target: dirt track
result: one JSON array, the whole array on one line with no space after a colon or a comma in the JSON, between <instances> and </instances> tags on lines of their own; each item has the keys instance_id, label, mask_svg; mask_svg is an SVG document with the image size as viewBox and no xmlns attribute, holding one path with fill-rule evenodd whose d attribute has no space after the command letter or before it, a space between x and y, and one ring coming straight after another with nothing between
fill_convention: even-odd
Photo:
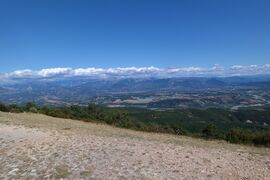
<instances>
[{"instance_id":1,"label":"dirt track","mask_svg":"<svg viewBox=\"0 0 270 180\"><path fill-rule=\"evenodd\" d=\"M63 178L72 179L244 179L270 179L270 150L265 148L259 148L237 145L233 145L220 141L205 141L197 139L160 134L138 132L78 121L61 119L49 117L43 115L29 114L12 114L0 112L0 179L59 179Z\"/></svg>"}]
</instances>

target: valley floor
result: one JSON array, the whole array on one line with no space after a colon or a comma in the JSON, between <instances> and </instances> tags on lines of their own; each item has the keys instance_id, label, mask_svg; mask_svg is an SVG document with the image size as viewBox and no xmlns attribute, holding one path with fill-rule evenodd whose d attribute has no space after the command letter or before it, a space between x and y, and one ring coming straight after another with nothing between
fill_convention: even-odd
<instances>
[{"instance_id":1,"label":"valley floor","mask_svg":"<svg viewBox=\"0 0 270 180\"><path fill-rule=\"evenodd\" d=\"M207 141L186 137L161 134L139 132L111 127L106 125L82 122L74 120L62 119L50 117L44 115L23 113L19 114L5 113L0 112L0 179L102 179L246 179L266 179L270 177L270 150L266 148L259 148L248 146L234 145L221 141Z\"/></svg>"}]
</instances>

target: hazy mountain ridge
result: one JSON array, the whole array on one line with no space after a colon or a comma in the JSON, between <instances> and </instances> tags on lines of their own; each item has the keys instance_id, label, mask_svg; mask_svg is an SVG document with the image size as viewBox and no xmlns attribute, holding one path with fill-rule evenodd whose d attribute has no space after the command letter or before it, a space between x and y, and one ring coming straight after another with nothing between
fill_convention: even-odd
<instances>
[{"instance_id":1,"label":"hazy mountain ridge","mask_svg":"<svg viewBox=\"0 0 270 180\"><path fill-rule=\"evenodd\" d=\"M184 102L188 99L193 101L203 99L208 102L196 102L196 104L207 104L213 96L219 98L211 100L211 103L216 101L218 104L221 98L224 104L226 104L228 97L226 96L231 96L231 98L240 97L235 101L244 101L255 94L267 94L270 87L270 76L267 75L263 76L222 77L193 77L171 78L124 78L96 79L84 77L52 78L30 79L22 79L17 83L7 83L0 86L0 101L7 103L24 103L28 101L33 101L37 103L62 104L71 103L86 104L90 102L105 104L115 104L114 100L121 99L125 105L131 99L134 104L133 96L135 96L136 104L140 104L140 99L145 98L153 98L154 102L166 99L183 99L177 102ZM253 95L247 95L252 89ZM198 93L196 97L193 97L192 93ZM234 101L231 105L238 105ZM263 104L267 103L267 100L263 102ZM222 97L219 95L225 95Z\"/></svg>"}]
</instances>

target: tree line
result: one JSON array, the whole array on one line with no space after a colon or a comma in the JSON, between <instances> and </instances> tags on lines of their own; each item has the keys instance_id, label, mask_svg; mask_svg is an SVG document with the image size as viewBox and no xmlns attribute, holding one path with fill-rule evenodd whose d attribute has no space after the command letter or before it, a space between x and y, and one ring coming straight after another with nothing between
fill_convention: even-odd
<instances>
[{"instance_id":1,"label":"tree line","mask_svg":"<svg viewBox=\"0 0 270 180\"><path fill-rule=\"evenodd\" d=\"M94 104L90 104L87 106L82 106L74 105L62 107L46 106L38 106L30 102L19 106L15 104L8 105L6 104L0 103L0 111L7 112L20 113L25 112L38 113L43 114L54 117L81 120L87 122L103 123L118 127L126 128L135 130L151 132L167 133L181 135L188 135L205 138L206 139L218 139L225 140L231 143L251 144L261 146L265 146L270 147L270 129L260 130L253 130L241 128L231 128L224 132L219 129L213 124L208 124L198 133L193 133L189 132L184 128L180 126L176 126L157 122L155 123L147 123L137 120L131 116L128 110L109 108L98 106Z\"/></svg>"}]
</instances>

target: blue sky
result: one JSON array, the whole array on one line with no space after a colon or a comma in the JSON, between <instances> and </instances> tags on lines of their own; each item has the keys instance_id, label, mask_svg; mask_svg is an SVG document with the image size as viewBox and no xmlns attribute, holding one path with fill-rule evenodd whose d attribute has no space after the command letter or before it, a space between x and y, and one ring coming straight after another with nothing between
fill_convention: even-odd
<instances>
[{"instance_id":1,"label":"blue sky","mask_svg":"<svg viewBox=\"0 0 270 180\"><path fill-rule=\"evenodd\" d=\"M244 66L254 64L261 65L270 63L270 0L264 0L168 0L164 1L154 0L106 0L84 0L71 1L67 0L0 0L0 72L8 72L20 69L29 69L36 70L44 68L61 67L69 67L73 68L84 67L97 67L104 68L137 66L135 67L152 66L167 68L178 67L208 67L217 64L227 67L237 64Z\"/></svg>"}]
</instances>

